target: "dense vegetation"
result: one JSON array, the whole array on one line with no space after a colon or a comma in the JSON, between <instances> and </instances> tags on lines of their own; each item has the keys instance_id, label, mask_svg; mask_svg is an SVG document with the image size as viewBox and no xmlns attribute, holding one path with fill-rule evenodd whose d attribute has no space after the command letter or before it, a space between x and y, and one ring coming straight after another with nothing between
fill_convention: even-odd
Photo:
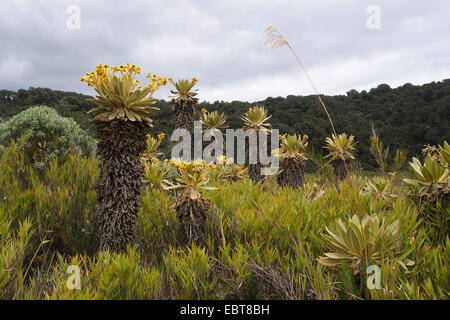
<instances>
[{"instance_id":1,"label":"dense vegetation","mask_svg":"<svg viewBox=\"0 0 450 320\"><path fill-rule=\"evenodd\" d=\"M0 299L392 299L449 299L450 262L450 145L444 140L447 120L440 119L438 143L423 149L427 136L415 145L391 136L388 144L370 123L392 134L398 128L388 127L390 116L371 118L377 111L392 112L395 108L377 106L373 111L355 111L365 101L401 101L395 94L406 88L392 90L383 84L369 93L349 92L347 97L325 97L338 129L351 132L330 135L325 118L314 110L312 97L268 98L259 105L228 103L201 104L202 124L218 132L229 126L267 133L271 126L282 127L281 148L274 150L281 164L273 176L263 176L261 169L265 166L259 157L246 167L216 154L214 161L169 159L159 152L170 124L164 116L170 112L176 127L187 128L196 117L196 79L176 81L148 73L149 82L144 85L134 78L142 70L136 65L111 66L101 64L81 78L100 95L88 100L96 105L88 111L95 116L93 123L97 140L97 154L58 144L60 133L63 142L83 133L73 120L61 117L45 106L28 109L0 125L0 130L7 139L0 146ZM152 94L167 82L173 84L175 97L169 104L159 100L160 116L154 116L156 100ZM365 152L381 171L368 173L355 164L355 160L364 161ZM35 166L36 159L47 140L61 148L39 158L45 165ZM435 115L445 116L445 107L441 112L431 111L421 123L433 124ZM408 162L405 152L401 146L414 154L407 173L399 170ZM297 123L277 123L282 112L287 119L300 119ZM158 134L157 139L148 134L153 121ZM73 282L76 268L80 269L80 284ZM17 100L4 93L5 106ZM449 86L448 81L432 86ZM306 171L306 162L315 166ZM358 115L365 120L356 122Z\"/></svg>"},{"instance_id":2,"label":"dense vegetation","mask_svg":"<svg viewBox=\"0 0 450 320\"><path fill-rule=\"evenodd\" d=\"M450 79L419 86L407 84L393 90L387 85L383 84L367 92L349 91L346 96L324 96L323 99L335 124L338 133L345 132L354 135L357 142L356 156L362 167L371 169L377 166L369 151L370 147L371 122L380 131L382 140L394 150L398 148L406 149L409 157L419 154L425 144L438 145L444 140L450 141ZM239 128L243 125L240 117L254 104L264 105L272 116L271 123L274 128L279 128L281 133L307 133L310 137L310 146L323 153L323 146L325 139L331 132L330 125L323 111L319 106L316 96L295 96L291 95L285 98L270 98L254 103L237 101L229 102L217 101L213 103L203 102L197 106L197 110L204 108L210 111L218 110L227 113L229 128ZM80 125L95 136L95 128L86 112L94 106L85 100L88 96L70 92L65 92L39 88L31 88L27 90L11 91L4 90L0 91L0 118L5 120L30 106L44 104L55 108L61 115L74 118ZM154 105L162 110L153 115L154 126L150 133L172 132L170 102L160 100ZM162 142L162 151L169 157L168 142ZM194 119L200 118L197 111Z\"/></svg>"},{"instance_id":3,"label":"dense vegetation","mask_svg":"<svg viewBox=\"0 0 450 320\"><path fill-rule=\"evenodd\" d=\"M398 178L391 192L397 197L380 197L376 193L361 191L370 179L357 171L338 189L329 180L331 169L318 174L306 174L304 189L280 188L272 178L263 184L255 183L248 179L237 182L214 182L213 186L220 187L222 191L206 190L202 195L212 203L206 223L206 249L193 245L188 249L183 246L183 226L178 222L174 206L176 195L148 185L142 193L142 207L139 212L136 245L123 253L104 252L96 255L96 229L94 216L96 199L94 185L98 175L98 160L77 155L69 157L66 162L60 164L54 159L44 172L35 170L22 155L20 142L0 151L0 198L0 229L2 250L0 256L0 298L45 299L78 298L91 299L148 299L157 298L218 299L222 298L259 299L358 299L362 298L405 299L449 299L449 270L450 240L437 239L435 227L423 219L424 207L413 203L407 195L409 189ZM327 267L318 263L317 259L329 250L322 236L340 217L344 222L353 215L377 215L387 220L386 225L398 221L399 227L395 244L383 254L381 289L367 290L358 273L354 274L352 266ZM81 266L81 290L70 290L66 285L69 274L65 272L70 264Z\"/></svg>"}]
</instances>

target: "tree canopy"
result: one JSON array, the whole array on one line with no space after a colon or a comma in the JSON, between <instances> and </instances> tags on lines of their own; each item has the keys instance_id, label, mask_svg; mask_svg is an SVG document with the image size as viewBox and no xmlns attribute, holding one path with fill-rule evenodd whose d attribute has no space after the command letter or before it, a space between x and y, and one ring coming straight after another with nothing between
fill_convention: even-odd
<instances>
[{"instance_id":1,"label":"tree canopy","mask_svg":"<svg viewBox=\"0 0 450 320\"><path fill-rule=\"evenodd\" d=\"M389 145L391 149L402 148L408 152L409 157L419 154L425 144L438 145L444 140L450 141L450 79L417 86L408 83L400 87L392 89L388 84L382 84L368 91L350 90L346 95L322 96L336 128L337 133L345 132L354 135L356 142L356 157L363 167L370 169L377 166L370 152L371 123L380 131L380 136L385 145ZM325 137L331 136L332 130L325 113L318 103L317 96L298 96L290 95L285 98L281 97L269 97L264 100L250 103L241 101L224 102L220 101L199 103L196 107L196 121L200 116L200 111L203 107L209 111L219 110L227 115L230 128L241 128L243 124L240 116L254 105L264 105L272 116L271 121L272 126L279 129L280 133L299 134L307 134L310 138L310 146L324 154ZM0 90L0 118L5 120L31 106L45 104L55 109L62 116L71 117L92 135L96 135L91 121L91 116L85 113L93 106L86 100L89 96L76 93L59 91L43 88L30 88L16 91ZM170 101L160 100L154 105L161 109L152 116L154 126L151 130L152 135L161 132L170 133L173 129L170 112ZM167 150L167 138L161 147Z\"/></svg>"}]
</instances>

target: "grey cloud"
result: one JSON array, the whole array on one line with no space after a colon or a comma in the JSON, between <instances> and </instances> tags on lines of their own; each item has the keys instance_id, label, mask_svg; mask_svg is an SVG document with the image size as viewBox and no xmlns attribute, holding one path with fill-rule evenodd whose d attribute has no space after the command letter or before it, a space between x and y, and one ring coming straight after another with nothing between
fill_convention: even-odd
<instances>
[{"instance_id":1,"label":"grey cloud","mask_svg":"<svg viewBox=\"0 0 450 320\"><path fill-rule=\"evenodd\" d=\"M94 94L78 79L100 62L111 64L134 63L142 66L143 71L180 78L199 77L199 97L208 100L256 100L271 96L311 93L311 89L300 72L287 48L272 49L264 45L265 37L264 30L269 24L277 27L287 38L300 56L320 91L327 94L342 94L353 88L367 89L380 83L400 85L404 82L422 83L447 78L450 71L450 42L446 41L450 30L450 5L445 1L363 1L359 0L335 1L222 1L141 1L73 0L67 1L13 0L0 2L0 88L15 89L39 86ZM66 27L67 7L72 4L81 6L81 30L70 30ZM374 4L381 8L381 30L370 30L366 28L367 7ZM164 89L156 96L167 99L168 90Z\"/></svg>"}]
</instances>

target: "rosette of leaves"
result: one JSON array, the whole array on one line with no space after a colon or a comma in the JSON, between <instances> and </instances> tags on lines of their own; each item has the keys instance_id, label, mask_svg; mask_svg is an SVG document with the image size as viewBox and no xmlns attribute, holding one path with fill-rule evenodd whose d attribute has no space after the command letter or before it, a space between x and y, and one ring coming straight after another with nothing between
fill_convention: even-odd
<instances>
[{"instance_id":1,"label":"rosette of leaves","mask_svg":"<svg viewBox=\"0 0 450 320\"><path fill-rule=\"evenodd\" d=\"M365 216L361 218L356 215L345 221L339 220L330 228L326 227L327 232L324 236L327 246L330 251L319 257L317 261L323 265L332 267L344 264L354 267L355 274L361 273L363 264L367 267L372 264L380 264L382 259L391 257L401 253L398 249L401 237L401 232L399 227L399 223L396 219L393 223L389 223L383 218L380 219L377 215Z\"/></svg>"},{"instance_id":2,"label":"rosette of leaves","mask_svg":"<svg viewBox=\"0 0 450 320\"><path fill-rule=\"evenodd\" d=\"M271 118L271 115L269 116L264 106L256 105L248 110L241 118L244 122L243 130L254 129L256 132L261 130L269 132L272 124L265 122Z\"/></svg>"},{"instance_id":3,"label":"rosette of leaves","mask_svg":"<svg viewBox=\"0 0 450 320\"><path fill-rule=\"evenodd\" d=\"M248 178L248 169L242 164L231 164L233 163L229 164L225 167L225 178L230 181L236 182L237 181L243 180Z\"/></svg>"},{"instance_id":4,"label":"rosette of leaves","mask_svg":"<svg viewBox=\"0 0 450 320\"><path fill-rule=\"evenodd\" d=\"M165 135L163 132L158 135L158 139L153 138L150 134L147 134L147 138L146 141L147 147L143 154L141 158L144 161L151 161L161 155L163 154L157 151Z\"/></svg>"},{"instance_id":5,"label":"rosette of leaves","mask_svg":"<svg viewBox=\"0 0 450 320\"><path fill-rule=\"evenodd\" d=\"M248 110L241 118L244 122L243 129L245 131L250 130L254 130L257 135L261 130L265 133L271 132L270 131L271 124L267 122L271 117L271 115L269 116L267 111L264 106L256 105ZM258 137L256 147L257 152L256 159L256 164L249 164L248 168L248 172L250 177L253 181L263 181L264 177L261 172L262 165L259 158L259 139ZM250 148L246 148L247 154L249 149Z\"/></svg>"},{"instance_id":6,"label":"rosette of leaves","mask_svg":"<svg viewBox=\"0 0 450 320\"><path fill-rule=\"evenodd\" d=\"M208 112L206 110L202 110L202 116L200 117L200 121L205 127L204 131L211 129L217 129L219 130L223 129L228 128L228 127L227 123L226 125L227 117L224 113L218 113L218 111Z\"/></svg>"},{"instance_id":7,"label":"rosette of leaves","mask_svg":"<svg viewBox=\"0 0 450 320\"><path fill-rule=\"evenodd\" d=\"M327 149L329 153L326 157L331 157L331 163L334 169L334 173L337 181L342 181L347 177L350 166L350 161L354 159L353 150L355 150L355 145L354 136L350 135L349 137L345 132L336 136L333 134L331 138L329 137L326 138L326 144L325 148Z\"/></svg>"},{"instance_id":8,"label":"rosette of leaves","mask_svg":"<svg viewBox=\"0 0 450 320\"><path fill-rule=\"evenodd\" d=\"M136 75L140 73L141 68L134 65L111 66L99 64L96 69L96 72L87 73L81 80L86 82L95 89L98 94L94 99L86 99L98 106L87 112L95 115L94 121L100 120L104 121L121 120L135 122L144 122L150 125L152 121L149 117L150 114L160 109L151 106L157 101L152 95L160 86L168 81L158 76L152 77L152 82L147 86L143 87L139 84L139 80L134 79ZM152 76L149 73L148 77Z\"/></svg>"},{"instance_id":9,"label":"rosette of leaves","mask_svg":"<svg viewBox=\"0 0 450 320\"><path fill-rule=\"evenodd\" d=\"M151 188L163 190L170 185L169 178L171 174L172 164L166 159L163 161L159 160L156 158L152 158L152 160L145 163L144 176L143 174L144 182L147 183Z\"/></svg>"},{"instance_id":10,"label":"rosette of leaves","mask_svg":"<svg viewBox=\"0 0 450 320\"><path fill-rule=\"evenodd\" d=\"M418 188L418 195L428 201L447 200L450 188L450 170L448 169L448 165L443 154L441 157L442 164L436 158L436 160L429 154L428 154L423 164L418 159L414 157L409 164L409 166L415 177L415 179L404 179L403 181L410 185L414 186Z\"/></svg>"},{"instance_id":11,"label":"rosette of leaves","mask_svg":"<svg viewBox=\"0 0 450 320\"><path fill-rule=\"evenodd\" d=\"M217 188L208 186L209 180L205 177L204 170L206 165L204 161L192 161L187 163L177 159L171 159L171 163L178 168L178 174L176 177L176 183L166 187L167 190L174 189L178 190L177 195L177 200L174 206L179 220L181 224L186 244L190 245L194 243L198 245L203 245L205 241L205 225L207 217L207 212L210 206L209 201L202 196L202 191L207 190L216 190Z\"/></svg>"},{"instance_id":12,"label":"rosette of leaves","mask_svg":"<svg viewBox=\"0 0 450 320\"><path fill-rule=\"evenodd\" d=\"M307 146L309 137L305 134L302 138L301 135L289 135L281 137L281 152L279 153L280 163L280 170L277 176L278 185L294 188L302 187L305 173L305 161L307 158L304 153Z\"/></svg>"},{"instance_id":13,"label":"rosette of leaves","mask_svg":"<svg viewBox=\"0 0 450 320\"><path fill-rule=\"evenodd\" d=\"M381 200L382 199L390 199L396 197L396 195L392 193L391 194L392 180L388 179L384 177L374 177L372 180L368 181L366 185L363 189L366 192L373 195L377 199Z\"/></svg>"}]
</instances>

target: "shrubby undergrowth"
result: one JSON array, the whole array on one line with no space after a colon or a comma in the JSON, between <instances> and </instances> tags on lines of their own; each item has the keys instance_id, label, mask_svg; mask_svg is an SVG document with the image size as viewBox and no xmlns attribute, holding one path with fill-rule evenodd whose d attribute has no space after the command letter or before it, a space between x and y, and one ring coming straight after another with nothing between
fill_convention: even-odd
<instances>
[{"instance_id":1,"label":"shrubby undergrowth","mask_svg":"<svg viewBox=\"0 0 450 320\"><path fill-rule=\"evenodd\" d=\"M142 195L142 205L139 215L136 244L122 253L96 253L95 218L95 184L98 174L98 160L71 154L64 162L53 159L43 171L35 169L27 160L24 153L25 142L21 139L0 151L0 297L4 299L366 299L449 299L449 235L442 237L437 226L425 218L426 207L412 201L406 186L399 180L388 193L396 196L382 197L364 188L373 177L354 173L336 187L327 169L315 174L305 174L303 189L279 188L274 177L262 183L255 183L250 180L212 182L219 190L204 190L203 195L210 203L206 225L205 247L183 245L183 231L173 206L176 201L176 193L147 185ZM317 260L332 249L326 240L327 228L332 232L340 218L344 226L354 217L376 216L387 225L398 224L398 237L375 259L381 270L380 289L367 289L365 269L356 269L350 264L324 266ZM71 290L67 285L69 264L80 266L80 290ZM449 208L441 208L442 214L449 215Z\"/></svg>"},{"instance_id":2,"label":"shrubby undergrowth","mask_svg":"<svg viewBox=\"0 0 450 320\"><path fill-rule=\"evenodd\" d=\"M43 169L47 162L57 158L62 162L71 154L76 152L82 155L92 155L95 151L95 141L71 118L66 118L59 115L55 109L45 106L37 106L25 110L0 125L0 144L9 144L12 139L16 141L25 134L29 134L22 150L29 161L37 168Z\"/></svg>"}]
</instances>

